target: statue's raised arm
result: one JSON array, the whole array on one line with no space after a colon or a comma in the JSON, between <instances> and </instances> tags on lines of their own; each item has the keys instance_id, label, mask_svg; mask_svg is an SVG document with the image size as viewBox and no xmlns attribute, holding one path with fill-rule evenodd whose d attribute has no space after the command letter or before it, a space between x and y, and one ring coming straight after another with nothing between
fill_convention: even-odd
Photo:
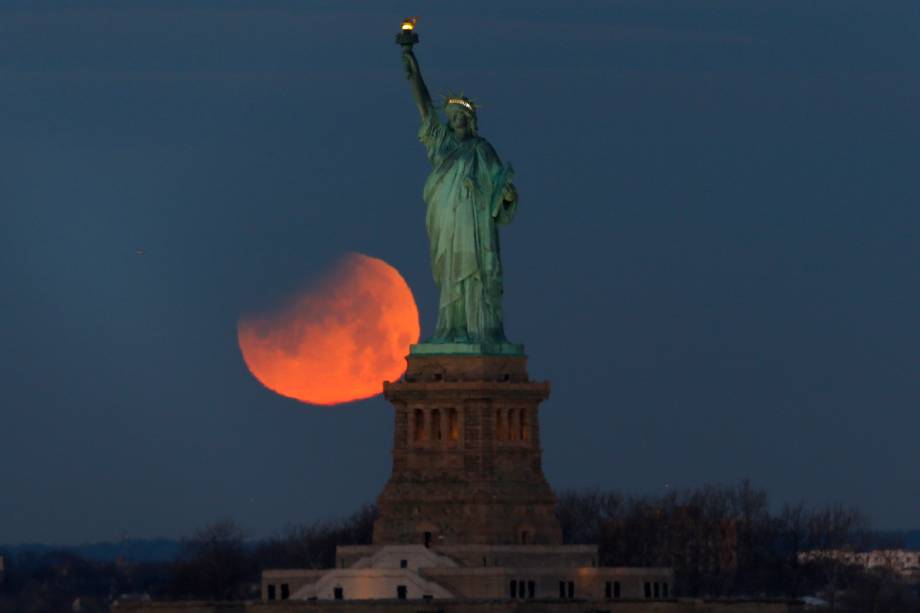
<instances>
[{"instance_id":1,"label":"statue's raised arm","mask_svg":"<svg viewBox=\"0 0 920 613\"><path fill-rule=\"evenodd\" d=\"M430 95L422 77L417 60L414 54L411 50L404 50L403 55L403 61L405 65L407 78L410 82L412 93L422 119L424 121L428 119L429 115L433 110L433 104Z\"/></svg>"}]
</instances>

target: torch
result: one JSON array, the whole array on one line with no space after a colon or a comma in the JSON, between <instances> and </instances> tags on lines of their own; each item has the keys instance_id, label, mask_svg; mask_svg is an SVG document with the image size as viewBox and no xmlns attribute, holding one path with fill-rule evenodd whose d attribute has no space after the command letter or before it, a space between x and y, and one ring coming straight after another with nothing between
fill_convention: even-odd
<instances>
[{"instance_id":1,"label":"torch","mask_svg":"<svg viewBox=\"0 0 920 613\"><path fill-rule=\"evenodd\" d=\"M396 44L401 46L407 53L412 51L413 45L419 42L419 35L414 31L417 20L417 17L408 17L402 21L399 33L396 36Z\"/></svg>"}]
</instances>

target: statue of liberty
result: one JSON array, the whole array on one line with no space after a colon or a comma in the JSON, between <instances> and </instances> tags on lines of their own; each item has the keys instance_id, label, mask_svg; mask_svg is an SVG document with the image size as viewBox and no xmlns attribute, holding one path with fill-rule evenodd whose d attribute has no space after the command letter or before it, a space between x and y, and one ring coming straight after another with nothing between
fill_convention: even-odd
<instances>
[{"instance_id":1,"label":"statue of liberty","mask_svg":"<svg viewBox=\"0 0 920 613\"><path fill-rule=\"evenodd\" d=\"M445 350L449 353L522 353L522 346L508 343L504 333L501 301L503 290L498 225L511 223L519 199L512 181L513 171L511 165L503 165L494 148L477 133L477 106L472 100L462 95L449 95L443 104L447 122L442 123L421 75L418 63L410 46L404 46L403 59L421 120L418 136L433 167L424 187L423 196L427 205L426 224L430 242L430 257L433 275L439 291L439 304L436 331L425 344L413 347L413 353L438 350L431 345L460 344Z\"/></svg>"}]
</instances>

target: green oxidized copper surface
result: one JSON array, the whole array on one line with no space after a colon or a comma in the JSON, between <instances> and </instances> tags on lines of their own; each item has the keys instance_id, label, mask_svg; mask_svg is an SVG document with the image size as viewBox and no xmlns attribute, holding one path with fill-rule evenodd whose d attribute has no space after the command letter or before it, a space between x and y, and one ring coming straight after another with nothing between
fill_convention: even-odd
<instances>
[{"instance_id":1,"label":"green oxidized copper surface","mask_svg":"<svg viewBox=\"0 0 920 613\"><path fill-rule=\"evenodd\" d=\"M524 355L524 345L506 342L492 343L467 343L449 342L441 343L428 341L410 346L410 355Z\"/></svg>"},{"instance_id":2,"label":"green oxidized copper surface","mask_svg":"<svg viewBox=\"0 0 920 613\"><path fill-rule=\"evenodd\" d=\"M432 168L424 187L423 196L426 203L426 226L430 242L430 259L434 278L439 290L439 303L436 330L430 339L412 347L411 354L479 354L522 355L524 347L507 342L504 334L502 304L503 285L498 226L511 223L517 208L517 192L512 182L513 170L510 164L504 164L488 141L478 135L476 106L472 100L461 95L448 96L444 106L447 122L442 122L427 90L411 47L404 47L403 59L422 122L418 136L425 148Z\"/></svg>"}]
</instances>

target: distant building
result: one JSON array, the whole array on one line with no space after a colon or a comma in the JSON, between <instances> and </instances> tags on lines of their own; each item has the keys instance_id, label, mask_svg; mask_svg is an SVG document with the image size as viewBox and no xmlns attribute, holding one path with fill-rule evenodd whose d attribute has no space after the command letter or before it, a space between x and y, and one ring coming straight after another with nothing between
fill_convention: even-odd
<instances>
[{"instance_id":1,"label":"distant building","mask_svg":"<svg viewBox=\"0 0 920 613\"><path fill-rule=\"evenodd\" d=\"M864 552L857 552L842 550L814 550L800 553L798 557L800 563L804 563L830 559L849 565L862 567L867 570L884 568L893 572L906 579L920 580L920 551L913 551L901 549L889 549Z\"/></svg>"}]
</instances>

